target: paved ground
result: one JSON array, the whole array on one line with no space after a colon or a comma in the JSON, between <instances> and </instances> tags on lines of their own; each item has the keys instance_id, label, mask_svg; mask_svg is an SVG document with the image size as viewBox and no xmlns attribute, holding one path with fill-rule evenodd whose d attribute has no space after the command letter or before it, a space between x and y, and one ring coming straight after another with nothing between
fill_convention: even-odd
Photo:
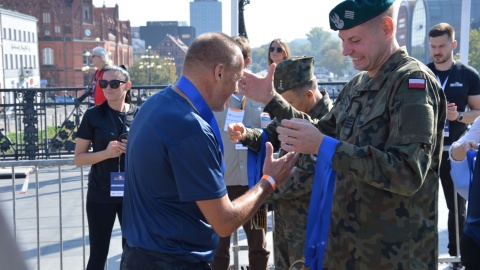
<instances>
[{"instance_id":1,"label":"paved ground","mask_svg":"<svg viewBox=\"0 0 480 270\"><path fill-rule=\"evenodd\" d=\"M50 270L63 269L84 269L85 262L84 257L88 259L89 246L88 241L88 223L82 216L85 207L82 203L82 199L86 194L86 173L84 179L80 182L80 169L73 166L63 166L60 171L57 167L40 168L38 178L38 201L37 195L36 174L31 174L26 185L24 179L16 179L15 184L16 190L14 195L11 188L12 184L12 179L0 179L0 207L12 227L16 227L17 240L30 269L46 269ZM446 246L446 220L447 214L442 190L440 191L439 206L439 250L440 258L448 257ZM107 269L119 269L121 250L121 232L117 221L113 231ZM239 251L239 258L240 266L248 265L248 255L246 251ZM239 245L247 245L243 230L239 229ZM271 236L271 226L268 233L268 244L269 250L273 250ZM15 203L16 224L13 223L13 196L17 197ZM439 264L438 269L448 269L446 264ZM269 261L273 266L273 253ZM84 193L82 194L82 181L84 185ZM40 216L37 220L37 208ZM37 250L37 238L40 243ZM57 179L62 178L61 185ZM26 192L20 196L22 189ZM62 190L61 197L57 191ZM84 240L86 244L84 251L83 246ZM59 245L61 239L64 246ZM63 253L63 262L60 258ZM12 172L8 168L6 172ZM41 254L39 260L37 254ZM62 220L58 219L61 214ZM60 226L64 230L59 230ZM231 261L233 265L233 255Z\"/></svg>"}]
</instances>

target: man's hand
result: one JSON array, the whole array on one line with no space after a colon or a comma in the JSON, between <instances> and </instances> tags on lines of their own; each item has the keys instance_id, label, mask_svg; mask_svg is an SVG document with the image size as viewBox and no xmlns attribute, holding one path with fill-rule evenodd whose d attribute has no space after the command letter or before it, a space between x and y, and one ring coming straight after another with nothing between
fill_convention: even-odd
<instances>
[{"instance_id":1,"label":"man's hand","mask_svg":"<svg viewBox=\"0 0 480 270\"><path fill-rule=\"evenodd\" d=\"M228 135L231 142L235 144L239 141L241 141L245 139L246 135L246 129L242 122L238 123L233 123L228 125Z\"/></svg>"},{"instance_id":2,"label":"man's hand","mask_svg":"<svg viewBox=\"0 0 480 270\"><path fill-rule=\"evenodd\" d=\"M242 94L255 101L263 103L265 105L272 100L275 94L273 80L276 64L273 63L269 68L267 76L264 78L258 76L248 71L244 71L244 75L238 83L239 89L239 93Z\"/></svg>"},{"instance_id":3,"label":"man's hand","mask_svg":"<svg viewBox=\"0 0 480 270\"><path fill-rule=\"evenodd\" d=\"M263 168L263 173L271 176L275 181L277 185L283 184L286 180L290 178L293 173L294 166L299 155L294 152L290 152L283 156L277 159L273 158L273 147L271 143L267 141L266 146L266 156Z\"/></svg>"},{"instance_id":4,"label":"man's hand","mask_svg":"<svg viewBox=\"0 0 480 270\"><path fill-rule=\"evenodd\" d=\"M447 103L447 119L450 121L454 121L458 118L459 114L458 110L457 112L457 107L455 103Z\"/></svg>"},{"instance_id":5,"label":"man's hand","mask_svg":"<svg viewBox=\"0 0 480 270\"><path fill-rule=\"evenodd\" d=\"M293 118L289 120L285 119L281 121L281 126L277 127L276 131L279 135L278 137L281 142L281 148L287 152L293 151L306 154L317 154L320 146L323 141L324 135L316 127L306 120L302 119Z\"/></svg>"}]
</instances>

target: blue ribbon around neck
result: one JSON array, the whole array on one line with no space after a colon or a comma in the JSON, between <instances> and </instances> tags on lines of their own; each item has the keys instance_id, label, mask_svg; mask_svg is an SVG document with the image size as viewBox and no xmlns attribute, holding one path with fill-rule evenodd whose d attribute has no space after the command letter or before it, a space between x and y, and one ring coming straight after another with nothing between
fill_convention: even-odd
<instances>
[{"instance_id":1,"label":"blue ribbon around neck","mask_svg":"<svg viewBox=\"0 0 480 270\"><path fill-rule=\"evenodd\" d=\"M225 165L223 160L224 150L222 139L220 134L220 130L214 115L211 109L197 89L186 77L182 76L178 80L175 85L187 96L201 116L201 118L209 124L213 130L217 140L219 144L222 155L222 167L224 173L225 171Z\"/></svg>"}]
</instances>

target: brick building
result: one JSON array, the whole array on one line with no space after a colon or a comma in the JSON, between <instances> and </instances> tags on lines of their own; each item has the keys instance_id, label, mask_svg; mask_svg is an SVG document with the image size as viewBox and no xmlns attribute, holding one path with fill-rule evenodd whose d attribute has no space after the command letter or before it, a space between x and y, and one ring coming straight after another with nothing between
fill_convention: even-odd
<instances>
[{"instance_id":1,"label":"brick building","mask_svg":"<svg viewBox=\"0 0 480 270\"><path fill-rule=\"evenodd\" d=\"M81 67L90 66L90 59L84 54L96 46L101 46L111 53L111 58L114 64L124 64L130 67L133 63L132 39L130 21L119 21L119 6L111 7L94 7L91 0L76 1L72 0L44 1L40 0L2 0L3 8L13 10L38 18L38 47L41 80L45 82L47 87L59 87L63 86L72 87L83 87L93 73L93 68L86 71Z\"/></svg>"}]
</instances>

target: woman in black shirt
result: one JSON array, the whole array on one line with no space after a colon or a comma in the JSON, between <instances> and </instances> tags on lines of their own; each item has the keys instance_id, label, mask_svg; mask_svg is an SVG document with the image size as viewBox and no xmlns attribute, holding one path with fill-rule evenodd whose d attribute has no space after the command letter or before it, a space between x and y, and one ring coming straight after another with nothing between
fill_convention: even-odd
<instances>
[{"instance_id":1,"label":"woman in black shirt","mask_svg":"<svg viewBox=\"0 0 480 270\"><path fill-rule=\"evenodd\" d=\"M129 90L131 86L130 78L126 69L119 67L108 67L103 74L103 78L99 82L107 101L95 107L89 108L85 113L77 133L74 161L77 166L91 165L88 180L88 187L86 209L89 227L90 255L86 269L103 269L108 253L111 235L116 216L122 225L122 210L125 154L127 140L125 136L138 110L136 106L129 104ZM90 145L93 150L89 152Z\"/></svg>"}]
</instances>

